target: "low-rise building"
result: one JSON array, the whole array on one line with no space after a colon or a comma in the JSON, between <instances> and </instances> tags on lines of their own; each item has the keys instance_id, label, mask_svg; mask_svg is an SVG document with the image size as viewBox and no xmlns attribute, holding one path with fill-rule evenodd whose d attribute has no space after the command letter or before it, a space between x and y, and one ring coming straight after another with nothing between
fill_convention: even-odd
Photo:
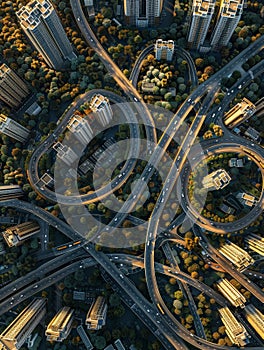
<instances>
[{"instance_id":1,"label":"low-rise building","mask_svg":"<svg viewBox=\"0 0 264 350\"><path fill-rule=\"evenodd\" d=\"M242 123L254 114L256 110L256 107L252 102L245 98L244 97L242 101L238 103L226 113L225 112L224 121L225 125L229 128L233 128L236 127Z\"/></svg>"},{"instance_id":2,"label":"low-rise building","mask_svg":"<svg viewBox=\"0 0 264 350\"><path fill-rule=\"evenodd\" d=\"M1 185L0 188L0 200L4 200L16 198L23 196L24 193L19 185Z\"/></svg>"},{"instance_id":3,"label":"low-rise building","mask_svg":"<svg viewBox=\"0 0 264 350\"><path fill-rule=\"evenodd\" d=\"M249 336L244 326L239 322L237 320L232 313L229 308L225 307L220 309L219 308L220 317L222 321L226 328L226 333L233 344L235 344L239 346L244 346L248 344L249 342Z\"/></svg>"},{"instance_id":4,"label":"low-rise building","mask_svg":"<svg viewBox=\"0 0 264 350\"><path fill-rule=\"evenodd\" d=\"M56 341L61 342L65 339L66 339L69 334L70 333L73 320L73 316L74 310L69 307L64 306L60 311L59 311L49 323L45 332L46 337L48 341Z\"/></svg>"},{"instance_id":5,"label":"low-rise building","mask_svg":"<svg viewBox=\"0 0 264 350\"><path fill-rule=\"evenodd\" d=\"M37 222L32 221L28 221L6 229L3 233L3 236L5 240L9 247L18 246L22 244L24 240L25 240L34 235L40 232L40 227Z\"/></svg>"},{"instance_id":6,"label":"low-rise building","mask_svg":"<svg viewBox=\"0 0 264 350\"><path fill-rule=\"evenodd\" d=\"M237 167L239 168L244 167L244 163L243 159L233 158L231 158L228 163L229 167Z\"/></svg>"},{"instance_id":7,"label":"low-rise building","mask_svg":"<svg viewBox=\"0 0 264 350\"><path fill-rule=\"evenodd\" d=\"M251 127L250 127L245 131L245 135L249 137L255 141L258 141L260 137L260 133L258 131Z\"/></svg>"},{"instance_id":8,"label":"low-rise building","mask_svg":"<svg viewBox=\"0 0 264 350\"><path fill-rule=\"evenodd\" d=\"M244 193L239 193L238 192L237 197L240 201L241 203L246 205L250 207L253 207L251 206L255 205L256 200L254 196Z\"/></svg>"}]
</instances>

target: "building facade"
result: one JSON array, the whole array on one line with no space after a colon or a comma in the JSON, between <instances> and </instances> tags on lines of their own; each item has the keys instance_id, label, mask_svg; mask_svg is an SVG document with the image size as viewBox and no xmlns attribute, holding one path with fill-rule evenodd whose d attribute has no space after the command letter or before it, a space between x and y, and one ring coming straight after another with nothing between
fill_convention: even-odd
<instances>
[{"instance_id":1,"label":"building facade","mask_svg":"<svg viewBox=\"0 0 264 350\"><path fill-rule=\"evenodd\" d=\"M213 31L210 43L212 48L216 49L222 46L226 46L228 44L231 37L240 20L242 13L244 0L225 0L221 2L220 11L218 15L217 21Z\"/></svg>"},{"instance_id":2,"label":"building facade","mask_svg":"<svg viewBox=\"0 0 264 350\"><path fill-rule=\"evenodd\" d=\"M254 251L255 252L262 256L264 256L264 238L260 236L253 233L251 233L245 237L245 240L250 250Z\"/></svg>"},{"instance_id":3,"label":"building facade","mask_svg":"<svg viewBox=\"0 0 264 350\"><path fill-rule=\"evenodd\" d=\"M12 108L18 107L27 96L30 92L27 86L23 80L11 69L5 64L0 65L0 100Z\"/></svg>"},{"instance_id":4,"label":"building facade","mask_svg":"<svg viewBox=\"0 0 264 350\"><path fill-rule=\"evenodd\" d=\"M0 336L0 340L3 345L9 350L13 350L20 349L25 342L28 337L36 327L43 318L46 313L46 300L42 298L35 298L10 324L3 332Z\"/></svg>"},{"instance_id":5,"label":"building facade","mask_svg":"<svg viewBox=\"0 0 264 350\"><path fill-rule=\"evenodd\" d=\"M168 61L171 61L173 57L174 51L174 42L173 40L163 41L162 39L158 39L155 44L155 58L158 60L164 59Z\"/></svg>"},{"instance_id":6,"label":"building facade","mask_svg":"<svg viewBox=\"0 0 264 350\"><path fill-rule=\"evenodd\" d=\"M215 0L194 0L192 4L192 8L191 21L189 29L188 38L188 44L191 49L199 50L204 43L214 11L215 7Z\"/></svg>"},{"instance_id":7,"label":"building facade","mask_svg":"<svg viewBox=\"0 0 264 350\"><path fill-rule=\"evenodd\" d=\"M105 97L101 95L98 94L93 96L90 105L91 110L95 113L98 118L100 123L104 126L108 125L112 119L113 113L112 109L109 102L108 98Z\"/></svg>"},{"instance_id":8,"label":"building facade","mask_svg":"<svg viewBox=\"0 0 264 350\"><path fill-rule=\"evenodd\" d=\"M49 67L56 69L62 68L66 59L71 59L75 57L72 46L66 34L58 16L52 4L47 0L33 0L23 7L17 12L17 16L20 22L22 28L36 49L42 56Z\"/></svg>"},{"instance_id":9,"label":"building facade","mask_svg":"<svg viewBox=\"0 0 264 350\"><path fill-rule=\"evenodd\" d=\"M145 28L159 23L160 18L163 5L163 0L124 0L124 13L128 24L136 26L140 28Z\"/></svg>"},{"instance_id":10,"label":"building facade","mask_svg":"<svg viewBox=\"0 0 264 350\"><path fill-rule=\"evenodd\" d=\"M30 132L29 130L10 118L2 114L0 114L0 133L2 133L16 140L21 142L25 142L26 141L28 137Z\"/></svg>"}]
</instances>

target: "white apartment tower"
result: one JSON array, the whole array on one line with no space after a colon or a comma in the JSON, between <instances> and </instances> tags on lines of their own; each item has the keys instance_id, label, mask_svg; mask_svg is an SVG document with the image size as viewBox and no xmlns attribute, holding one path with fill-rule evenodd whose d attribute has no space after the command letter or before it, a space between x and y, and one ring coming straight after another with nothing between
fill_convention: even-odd
<instances>
[{"instance_id":1,"label":"white apartment tower","mask_svg":"<svg viewBox=\"0 0 264 350\"><path fill-rule=\"evenodd\" d=\"M162 9L163 4L163 0L124 0L124 12L127 19L128 24L136 26L140 28L144 28L158 24Z\"/></svg>"},{"instance_id":2,"label":"white apartment tower","mask_svg":"<svg viewBox=\"0 0 264 350\"><path fill-rule=\"evenodd\" d=\"M155 58L158 60L164 59L168 61L171 61L173 57L174 51L174 42L173 40L163 41L162 39L158 39L155 44Z\"/></svg>"},{"instance_id":3,"label":"white apartment tower","mask_svg":"<svg viewBox=\"0 0 264 350\"><path fill-rule=\"evenodd\" d=\"M13 108L18 107L25 98L30 92L27 86L23 80L11 69L5 64L0 65L0 100L7 104L9 106Z\"/></svg>"},{"instance_id":4,"label":"white apartment tower","mask_svg":"<svg viewBox=\"0 0 264 350\"><path fill-rule=\"evenodd\" d=\"M95 115L98 116L99 120L100 123L104 126L108 125L112 119L113 114L108 98L105 97L99 94L92 96L92 99L90 103L90 107L93 112L97 114Z\"/></svg>"},{"instance_id":5,"label":"white apartment tower","mask_svg":"<svg viewBox=\"0 0 264 350\"><path fill-rule=\"evenodd\" d=\"M5 200L9 199L16 198L23 196L23 192L20 186L18 185L1 185L0 188L0 200Z\"/></svg>"},{"instance_id":6,"label":"white apartment tower","mask_svg":"<svg viewBox=\"0 0 264 350\"><path fill-rule=\"evenodd\" d=\"M36 49L43 57L48 66L55 69L59 69L63 67L65 59L71 59L75 57L73 49L56 12L51 3L47 0L33 0L19 10L17 14L21 26L24 31Z\"/></svg>"},{"instance_id":7,"label":"white apartment tower","mask_svg":"<svg viewBox=\"0 0 264 350\"><path fill-rule=\"evenodd\" d=\"M85 325L86 323L88 329L91 329L96 330L100 329L105 325L107 312L107 304L105 298L101 296L98 296L96 300L97 301L94 301L89 310L86 317L86 320Z\"/></svg>"},{"instance_id":8,"label":"white apartment tower","mask_svg":"<svg viewBox=\"0 0 264 350\"><path fill-rule=\"evenodd\" d=\"M53 145L53 148L57 153L58 158L64 161L69 166L78 159L78 156L69 146L61 144L62 143L58 142L57 143Z\"/></svg>"},{"instance_id":9,"label":"white apartment tower","mask_svg":"<svg viewBox=\"0 0 264 350\"><path fill-rule=\"evenodd\" d=\"M215 27L213 31L210 44L214 50L222 46L226 46L228 43L232 35L240 20L242 13L244 0L222 0L220 10Z\"/></svg>"},{"instance_id":10,"label":"white apartment tower","mask_svg":"<svg viewBox=\"0 0 264 350\"><path fill-rule=\"evenodd\" d=\"M0 340L4 347L9 350L13 350L20 349L25 342L28 337L36 327L45 315L46 313L46 300L41 298L35 298L10 324L3 332L0 336Z\"/></svg>"},{"instance_id":11,"label":"white apartment tower","mask_svg":"<svg viewBox=\"0 0 264 350\"><path fill-rule=\"evenodd\" d=\"M215 0L194 0L192 7L192 15L191 22L189 30L188 39L188 43L190 48L199 50L201 45L204 43L209 27L214 12L215 4Z\"/></svg>"},{"instance_id":12,"label":"white apartment tower","mask_svg":"<svg viewBox=\"0 0 264 350\"><path fill-rule=\"evenodd\" d=\"M2 133L16 140L21 142L25 142L28 137L29 133L29 130L18 123L14 121L8 117L2 114L0 114L0 133Z\"/></svg>"},{"instance_id":13,"label":"white apartment tower","mask_svg":"<svg viewBox=\"0 0 264 350\"><path fill-rule=\"evenodd\" d=\"M73 115L67 126L67 127L74 135L83 145L87 145L88 143L92 138L93 132L90 125L87 120L77 115Z\"/></svg>"}]
</instances>

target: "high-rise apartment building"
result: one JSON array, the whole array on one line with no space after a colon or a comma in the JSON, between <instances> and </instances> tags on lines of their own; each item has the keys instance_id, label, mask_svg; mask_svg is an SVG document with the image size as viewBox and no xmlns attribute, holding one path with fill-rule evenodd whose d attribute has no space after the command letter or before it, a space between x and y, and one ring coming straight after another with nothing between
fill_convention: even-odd
<instances>
[{"instance_id":1,"label":"high-rise apartment building","mask_svg":"<svg viewBox=\"0 0 264 350\"><path fill-rule=\"evenodd\" d=\"M0 133L2 133L8 136L13 138L18 141L23 142L25 142L29 135L29 130L18 123L17 122L2 114L0 114Z\"/></svg>"},{"instance_id":2,"label":"high-rise apartment building","mask_svg":"<svg viewBox=\"0 0 264 350\"><path fill-rule=\"evenodd\" d=\"M173 57L174 51L174 42L173 40L163 41L162 39L158 39L155 44L155 58L158 60L164 59L168 61L171 61Z\"/></svg>"},{"instance_id":3,"label":"high-rise apartment building","mask_svg":"<svg viewBox=\"0 0 264 350\"><path fill-rule=\"evenodd\" d=\"M108 125L112 119L113 113L108 98L105 97L99 94L93 96L91 101L90 103L90 107L93 112L97 114L95 115L98 116L99 122L104 126Z\"/></svg>"},{"instance_id":4,"label":"high-rise apartment building","mask_svg":"<svg viewBox=\"0 0 264 350\"><path fill-rule=\"evenodd\" d=\"M209 27L214 12L215 4L215 0L194 0L192 6L192 15L191 22L189 30L188 39L188 43L190 48L199 50L200 46L202 46L205 40Z\"/></svg>"},{"instance_id":5,"label":"high-rise apartment building","mask_svg":"<svg viewBox=\"0 0 264 350\"><path fill-rule=\"evenodd\" d=\"M232 343L237 345L240 346L244 346L249 343L249 336L244 326L239 322L237 320L232 313L228 307L224 307L224 308L219 309L220 317L222 321L226 328L225 331Z\"/></svg>"},{"instance_id":6,"label":"high-rise apartment building","mask_svg":"<svg viewBox=\"0 0 264 350\"><path fill-rule=\"evenodd\" d=\"M104 297L100 296L93 302L93 303L88 311L85 324L86 324L88 329L92 329L96 330L100 329L105 325L107 310L107 304Z\"/></svg>"},{"instance_id":7,"label":"high-rise apartment building","mask_svg":"<svg viewBox=\"0 0 264 350\"><path fill-rule=\"evenodd\" d=\"M245 308L245 316L247 320L256 331L263 340L264 338L264 315L252 304L248 304Z\"/></svg>"},{"instance_id":8,"label":"high-rise apartment building","mask_svg":"<svg viewBox=\"0 0 264 350\"><path fill-rule=\"evenodd\" d=\"M18 107L30 92L27 86L23 80L11 69L5 64L0 65L0 100L7 104L8 106L12 107Z\"/></svg>"},{"instance_id":9,"label":"high-rise apartment building","mask_svg":"<svg viewBox=\"0 0 264 350\"><path fill-rule=\"evenodd\" d=\"M163 5L163 0L124 0L124 11L128 24L136 26L140 28L145 28L159 23L159 21Z\"/></svg>"},{"instance_id":10,"label":"high-rise apartment building","mask_svg":"<svg viewBox=\"0 0 264 350\"><path fill-rule=\"evenodd\" d=\"M67 165L71 165L72 163L78 159L78 156L69 146L61 144L62 143L58 142L57 143L53 145L53 148L57 153L58 158L62 159Z\"/></svg>"},{"instance_id":11,"label":"high-rise apartment building","mask_svg":"<svg viewBox=\"0 0 264 350\"><path fill-rule=\"evenodd\" d=\"M249 266L254 263L254 259L248 254L248 252L241 248L237 245L231 242L227 243L225 243L221 248L220 246L219 251L222 254L236 266L239 271L243 271L244 270Z\"/></svg>"},{"instance_id":12,"label":"high-rise apartment building","mask_svg":"<svg viewBox=\"0 0 264 350\"><path fill-rule=\"evenodd\" d=\"M18 185L1 185L0 188L0 200L6 200L16 198L23 196L23 192L20 186Z\"/></svg>"},{"instance_id":13,"label":"high-rise apartment building","mask_svg":"<svg viewBox=\"0 0 264 350\"><path fill-rule=\"evenodd\" d=\"M218 281L217 282L217 286L219 290L230 302L230 303L236 307L244 307L246 302L246 298L234 287L230 281L225 278Z\"/></svg>"},{"instance_id":14,"label":"high-rise apartment building","mask_svg":"<svg viewBox=\"0 0 264 350\"><path fill-rule=\"evenodd\" d=\"M69 334L70 333L73 320L73 316L74 310L69 307L64 306L58 313L57 313L48 325L46 330L45 333L46 336L48 341L57 341L61 342L65 339L66 339Z\"/></svg>"},{"instance_id":15,"label":"high-rise apartment building","mask_svg":"<svg viewBox=\"0 0 264 350\"><path fill-rule=\"evenodd\" d=\"M13 350L20 349L25 342L28 337L36 327L45 315L46 311L46 300L41 298L35 298L10 324L3 332L0 336L0 340L3 345L9 350Z\"/></svg>"},{"instance_id":16,"label":"high-rise apartment building","mask_svg":"<svg viewBox=\"0 0 264 350\"><path fill-rule=\"evenodd\" d=\"M56 12L51 3L47 0L33 0L19 10L17 14L21 26L24 31L36 49L43 57L47 65L52 68L57 69L62 68L66 59L71 59L75 57L73 49Z\"/></svg>"},{"instance_id":17,"label":"high-rise apartment building","mask_svg":"<svg viewBox=\"0 0 264 350\"><path fill-rule=\"evenodd\" d=\"M220 11L218 15L217 21L213 31L210 43L213 49L217 49L219 47L227 45L232 35L240 20L242 13L244 0L223 0L221 2Z\"/></svg>"},{"instance_id":18,"label":"high-rise apartment building","mask_svg":"<svg viewBox=\"0 0 264 350\"><path fill-rule=\"evenodd\" d=\"M3 233L3 237L8 245L9 247L21 245L23 242L25 240L31 236L40 232L40 228L38 224L38 223L32 221L28 221L6 229Z\"/></svg>"},{"instance_id":19,"label":"high-rise apartment building","mask_svg":"<svg viewBox=\"0 0 264 350\"><path fill-rule=\"evenodd\" d=\"M253 233L251 233L245 237L245 240L249 248L253 251L257 253L262 256L264 256L264 238L260 236Z\"/></svg>"},{"instance_id":20,"label":"high-rise apartment building","mask_svg":"<svg viewBox=\"0 0 264 350\"><path fill-rule=\"evenodd\" d=\"M211 190L217 190L221 189L225 187L230 183L231 179L231 178L227 172L223 169L219 169L211 173L204 177L204 178L202 181L203 186L208 189Z\"/></svg>"},{"instance_id":21,"label":"high-rise apartment building","mask_svg":"<svg viewBox=\"0 0 264 350\"><path fill-rule=\"evenodd\" d=\"M87 120L77 115L74 115L69 122L67 126L67 127L74 135L83 145L87 145L88 143L92 138L93 132L90 125Z\"/></svg>"}]
</instances>

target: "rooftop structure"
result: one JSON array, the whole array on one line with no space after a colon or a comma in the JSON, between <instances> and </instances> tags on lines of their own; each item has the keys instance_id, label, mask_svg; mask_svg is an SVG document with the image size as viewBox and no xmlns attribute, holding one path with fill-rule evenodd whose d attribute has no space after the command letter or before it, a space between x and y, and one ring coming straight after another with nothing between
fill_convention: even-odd
<instances>
[{"instance_id":1,"label":"rooftop structure","mask_svg":"<svg viewBox=\"0 0 264 350\"><path fill-rule=\"evenodd\" d=\"M208 189L217 190L221 189L225 187L230 183L231 179L230 175L223 169L219 169L206 176L205 177L202 182L203 186Z\"/></svg>"},{"instance_id":2,"label":"rooftop structure","mask_svg":"<svg viewBox=\"0 0 264 350\"><path fill-rule=\"evenodd\" d=\"M104 97L103 95L97 94L92 97L90 104L90 106L91 110L98 116L99 122L104 126L108 125L112 119L113 113L108 98Z\"/></svg>"},{"instance_id":3,"label":"rooftop structure","mask_svg":"<svg viewBox=\"0 0 264 350\"><path fill-rule=\"evenodd\" d=\"M23 196L23 192L20 186L18 185L0 185L0 200L4 200L16 198Z\"/></svg>"},{"instance_id":4,"label":"rooftop structure","mask_svg":"<svg viewBox=\"0 0 264 350\"><path fill-rule=\"evenodd\" d=\"M47 65L52 68L57 69L62 68L66 59L71 59L75 57L72 47L56 12L50 1L46 0L32 0L18 11L17 14L21 26L25 33L31 41L35 48L43 57Z\"/></svg>"},{"instance_id":5,"label":"rooftop structure","mask_svg":"<svg viewBox=\"0 0 264 350\"><path fill-rule=\"evenodd\" d=\"M222 321L226 328L226 333L233 344L235 344L239 346L244 346L249 343L249 339L248 338L249 336L246 330L243 325L239 322L237 320L232 313L229 308L225 307L218 310L220 314L220 317Z\"/></svg>"},{"instance_id":6,"label":"rooftop structure","mask_svg":"<svg viewBox=\"0 0 264 350\"><path fill-rule=\"evenodd\" d=\"M92 138L93 132L88 122L83 118L77 115L73 115L67 126L67 127L74 135L83 145L87 145Z\"/></svg>"},{"instance_id":7,"label":"rooftop structure","mask_svg":"<svg viewBox=\"0 0 264 350\"><path fill-rule=\"evenodd\" d=\"M21 245L23 241L27 239L33 235L38 233L40 232L40 228L38 224L38 223L32 221L28 221L6 229L3 233L3 236L5 240L9 247Z\"/></svg>"},{"instance_id":8,"label":"rooftop structure","mask_svg":"<svg viewBox=\"0 0 264 350\"><path fill-rule=\"evenodd\" d=\"M230 303L236 307L244 307L246 302L246 298L229 282L226 278L224 278L217 281L217 286L219 290L230 302Z\"/></svg>"},{"instance_id":9,"label":"rooftop structure","mask_svg":"<svg viewBox=\"0 0 264 350\"><path fill-rule=\"evenodd\" d=\"M253 233L251 233L245 237L245 241L250 249L253 251L254 251L260 255L264 256L264 238L260 236Z\"/></svg>"},{"instance_id":10,"label":"rooftop structure","mask_svg":"<svg viewBox=\"0 0 264 350\"><path fill-rule=\"evenodd\" d=\"M0 67L0 100L6 104L11 107L18 107L30 92L27 86L23 80L11 69L7 65L3 63Z\"/></svg>"},{"instance_id":11,"label":"rooftop structure","mask_svg":"<svg viewBox=\"0 0 264 350\"><path fill-rule=\"evenodd\" d=\"M41 298L35 298L8 326L2 333L0 336L0 340L3 345L9 350L13 350L20 349L25 342L28 337L36 327L45 315L46 311L46 300Z\"/></svg>"},{"instance_id":12,"label":"rooftop structure","mask_svg":"<svg viewBox=\"0 0 264 350\"><path fill-rule=\"evenodd\" d=\"M119 339L117 339L114 343L115 346L117 350L126 350L121 340Z\"/></svg>"},{"instance_id":13,"label":"rooftop structure","mask_svg":"<svg viewBox=\"0 0 264 350\"><path fill-rule=\"evenodd\" d=\"M244 97L242 101L238 103L226 113L225 112L224 121L225 125L229 128L233 128L239 125L254 114L255 113L256 107L252 102L245 98Z\"/></svg>"},{"instance_id":14,"label":"rooftop structure","mask_svg":"<svg viewBox=\"0 0 264 350\"><path fill-rule=\"evenodd\" d=\"M31 116L35 116L39 114L40 113L42 109L41 108L37 102L35 102L29 106L29 108L24 112Z\"/></svg>"},{"instance_id":15,"label":"rooftop structure","mask_svg":"<svg viewBox=\"0 0 264 350\"><path fill-rule=\"evenodd\" d=\"M165 41L161 39L158 39L155 44L155 58L158 60L164 59L168 61L171 61L173 57L174 51L174 41L172 40Z\"/></svg>"},{"instance_id":16,"label":"rooftop structure","mask_svg":"<svg viewBox=\"0 0 264 350\"><path fill-rule=\"evenodd\" d=\"M6 116L2 114L0 114L0 133L2 133L16 140L21 142L25 142L29 135L30 131L15 121Z\"/></svg>"},{"instance_id":17,"label":"rooftop structure","mask_svg":"<svg viewBox=\"0 0 264 350\"><path fill-rule=\"evenodd\" d=\"M65 339L66 339L69 334L70 333L73 320L73 316L74 310L69 307L64 306L59 312L58 312L50 322L47 327L45 334L47 338L48 341L56 341L61 342Z\"/></svg>"},{"instance_id":18,"label":"rooftop structure","mask_svg":"<svg viewBox=\"0 0 264 350\"><path fill-rule=\"evenodd\" d=\"M199 50L203 44L205 40L209 27L214 12L215 4L215 0L194 0L192 3L192 7L191 22L189 30L188 39L188 43L190 48Z\"/></svg>"},{"instance_id":19,"label":"rooftop structure","mask_svg":"<svg viewBox=\"0 0 264 350\"><path fill-rule=\"evenodd\" d=\"M235 244L230 242L225 244L220 248L219 247L219 252L220 252L237 267L239 271L242 271L255 262L254 261L254 260L246 251Z\"/></svg>"},{"instance_id":20,"label":"rooftop structure","mask_svg":"<svg viewBox=\"0 0 264 350\"><path fill-rule=\"evenodd\" d=\"M101 296L99 296L92 304L87 314L86 320L85 324L86 324L88 329L92 329L96 330L100 329L105 325L106 319L107 309L107 305L105 299Z\"/></svg>"},{"instance_id":21,"label":"rooftop structure","mask_svg":"<svg viewBox=\"0 0 264 350\"><path fill-rule=\"evenodd\" d=\"M222 0L221 3L220 10L215 27L213 31L210 43L213 49L215 49L222 46L226 46L229 42L232 35L240 20L242 13L244 0Z\"/></svg>"},{"instance_id":22,"label":"rooftop structure","mask_svg":"<svg viewBox=\"0 0 264 350\"><path fill-rule=\"evenodd\" d=\"M245 308L245 316L247 320L259 335L263 340L264 338L264 315L252 304L248 304Z\"/></svg>"},{"instance_id":23,"label":"rooftop structure","mask_svg":"<svg viewBox=\"0 0 264 350\"><path fill-rule=\"evenodd\" d=\"M61 144L62 143L58 142L53 145L53 148L57 153L58 158L63 160L67 165L70 165L78 159L78 156L69 146Z\"/></svg>"},{"instance_id":24,"label":"rooftop structure","mask_svg":"<svg viewBox=\"0 0 264 350\"><path fill-rule=\"evenodd\" d=\"M160 17L163 5L163 0L147 0L143 1L139 0L124 0L124 13L126 18L126 22L131 25L134 25L140 28L145 28L150 26L157 25L159 22Z\"/></svg>"}]
</instances>

